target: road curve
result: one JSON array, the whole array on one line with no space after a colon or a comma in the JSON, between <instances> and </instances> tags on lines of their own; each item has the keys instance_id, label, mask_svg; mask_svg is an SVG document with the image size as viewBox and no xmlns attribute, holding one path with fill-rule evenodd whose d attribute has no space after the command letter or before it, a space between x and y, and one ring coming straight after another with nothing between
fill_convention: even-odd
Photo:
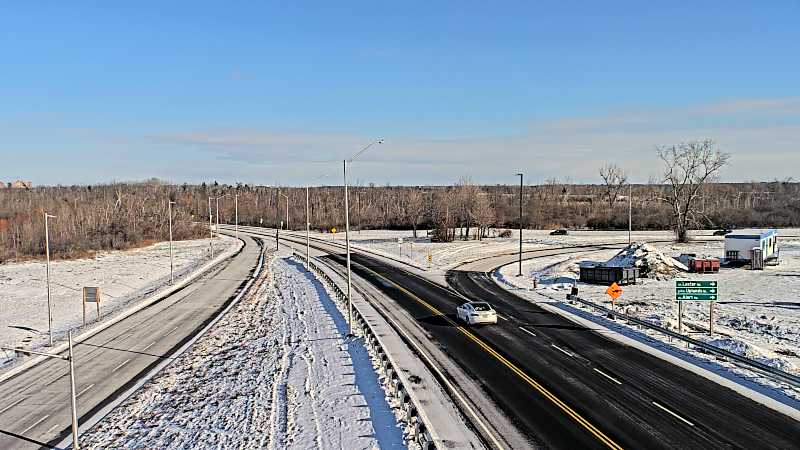
<instances>
[{"instance_id":1,"label":"road curve","mask_svg":"<svg viewBox=\"0 0 800 450\"><path fill-rule=\"evenodd\" d=\"M124 392L163 360L168 359L186 342L222 311L244 286L257 264L262 247L255 239L243 235L244 247L235 255L216 266L197 280L80 343L75 346L76 389L80 424L85 422ZM49 359L5 381L0 384L0 449L51 448L70 433L69 379L66 362Z\"/></svg>"}]
</instances>

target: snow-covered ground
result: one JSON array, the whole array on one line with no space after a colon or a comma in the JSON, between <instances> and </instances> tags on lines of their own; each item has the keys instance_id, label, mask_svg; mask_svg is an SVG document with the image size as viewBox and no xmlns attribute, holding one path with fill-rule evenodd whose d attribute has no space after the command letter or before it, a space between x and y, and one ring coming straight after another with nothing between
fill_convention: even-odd
<instances>
[{"instance_id":1,"label":"snow-covered ground","mask_svg":"<svg viewBox=\"0 0 800 450\"><path fill-rule=\"evenodd\" d=\"M637 285L623 286L624 294L615 304L627 314L673 329L677 328L677 305L675 301L675 279L700 280L717 280L720 287L720 301L714 305L714 335L708 337L709 303L693 302L687 303L684 311L684 322L691 336L734 352L756 359L790 373L800 374L800 237L786 237L781 240L781 265L761 271L723 268L719 274L709 275L691 274L680 272L674 277L658 275L657 279L641 279ZM619 251L611 250L534 259L523 263L524 277L516 277L517 268L513 265L503 267L494 274L500 283L535 301L543 301L542 295L561 302L578 277L578 263L585 260L606 261L615 256ZM682 253L695 253L701 255L722 256L724 244L720 241L683 244L656 244L652 246L669 256L677 256ZM577 283L581 298L610 307L610 298L605 294L606 286ZM800 400L800 390L790 389L783 391ZM533 289L533 278L538 279L538 288ZM799 236L795 229L785 235ZM744 374L750 378L761 378L752 374Z\"/></svg>"},{"instance_id":2,"label":"snow-covered ground","mask_svg":"<svg viewBox=\"0 0 800 450\"><path fill-rule=\"evenodd\" d=\"M83 325L82 290L83 286L98 286L101 292L101 314L106 318L130 305L169 283L170 266L168 241L133 250L100 252L94 258L51 261L51 298L54 340L62 340L66 331ZM48 315L46 281L46 268L44 260L0 265L0 345L35 349L47 343L47 321ZM190 273L210 259L209 242L203 239L173 242L174 262L176 279ZM215 257L221 253L231 254L241 245L240 241L224 235L215 245ZM97 314L94 303L87 306L87 324L96 319ZM0 351L0 368L12 360L11 353Z\"/></svg>"},{"instance_id":3,"label":"snow-covered ground","mask_svg":"<svg viewBox=\"0 0 800 450\"><path fill-rule=\"evenodd\" d=\"M505 238L491 237L480 240L458 240L447 243L431 243L426 230L418 230L418 237L413 239L413 232L409 230L365 230L350 232L351 246L380 253L415 264L421 267L436 269L448 269L461 263L496 254L511 253L519 249L519 230L512 230L512 237ZM571 231L567 236L550 236L550 230L523 230L523 251L553 247L576 246L591 244L620 243L627 240L627 232L583 231ZM674 234L668 231L633 232L633 240L671 240ZM343 231L335 234L312 232L311 236L344 244L345 237ZM698 238L710 237L710 232L697 232ZM402 238L402 244L398 243L398 238ZM493 230L492 235L497 234L497 230ZM428 254L432 258L429 265Z\"/></svg>"},{"instance_id":4,"label":"snow-covered ground","mask_svg":"<svg viewBox=\"0 0 800 450\"><path fill-rule=\"evenodd\" d=\"M266 274L248 295L175 363L169 366L91 430L82 436L85 448L255 448L339 449L405 448L403 431L382 388L366 349L359 340L344 340L347 330L346 321L324 286L298 263L282 254L272 258Z\"/></svg>"}]
</instances>

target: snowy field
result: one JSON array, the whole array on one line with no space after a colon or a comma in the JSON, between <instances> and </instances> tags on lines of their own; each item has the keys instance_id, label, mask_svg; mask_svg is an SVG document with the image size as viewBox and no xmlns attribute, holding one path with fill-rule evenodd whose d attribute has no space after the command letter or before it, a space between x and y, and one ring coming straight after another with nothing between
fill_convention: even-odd
<instances>
[{"instance_id":1,"label":"snowy field","mask_svg":"<svg viewBox=\"0 0 800 450\"><path fill-rule=\"evenodd\" d=\"M641 279L637 285L623 286L624 294L616 303L620 311L668 328L677 329L677 308L675 300L675 279L698 280L717 280L720 287L720 301L714 305L714 336L708 336L709 304L699 302L687 303L684 312L684 329L693 337L795 374L800 374L800 237L782 237L780 243L782 264L759 271L722 268L718 275L691 274L680 272L674 276L660 276L656 279ZM502 267L495 275L500 283L535 301L542 301L542 295L561 302L578 276L578 262L583 261L607 261L619 252L613 250L535 259L523 263L524 278L517 277L517 267L513 265ZM652 246L667 256L678 256L681 252L720 257L723 253L723 242L716 241L685 244L656 244ZM610 308L610 299L605 293L606 286L577 283L581 297ZM782 236L799 236L798 230L781 230ZM790 395L800 399L800 392L793 390ZM538 288L533 289L533 278L538 279Z\"/></svg>"},{"instance_id":2,"label":"snowy field","mask_svg":"<svg viewBox=\"0 0 800 450\"><path fill-rule=\"evenodd\" d=\"M85 448L162 448L166 449L203 448L387 449L404 448L403 432L385 395L366 349L358 340L346 342L347 323L326 289L300 264L282 255L272 258L265 275L247 296L175 363L169 366L91 430L82 436Z\"/></svg>"},{"instance_id":3,"label":"snowy field","mask_svg":"<svg viewBox=\"0 0 800 450\"><path fill-rule=\"evenodd\" d=\"M363 231L351 231L350 237L352 246L384 254L396 259L401 259L425 268L440 269L448 269L461 263L492 255L517 252L519 248L519 230L512 230L512 236L507 238L489 237L482 240L458 240L447 243L431 243L426 230L418 230L418 236L415 240L412 231L382 230L365 230ZM523 251L555 247L575 246L591 244L619 243L627 240L627 232L613 231L571 231L567 236L550 236L550 230L523 230ZM672 240L673 234L668 231L633 232L633 240ZM345 238L343 231L335 234L312 232L310 236L344 244ZM708 239L712 233L703 231L696 233L699 239ZM491 234L496 235L499 230L493 230ZM430 253L431 257L430 265L427 258ZM402 239L402 244L398 243L398 238Z\"/></svg>"},{"instance_id":4,"label":"snowy field","mask_svg":"<svg viewBox=\"0 0 800 450\"><path fill-rule=\"evenodd\" d=\"M134 250L101 252L94 258L51 261L51 286L54 340L64 339L66 331L83 325L82 290L83 286L99 286L101 291L101 314L106 318L168 284L170 269L168 241ZM33 350L47 344L48 318L45 261L0 264L0 346L19 346ZM176 280L198 268L210 259L208 240L190 240L173 242ZM222 252L230 255L241 245L239 241L230 237L222 236L220 241L215 242L215 257ZM91 304L87 306L87 323L95 320L97 315L95 305ZM10 354L0 350L0 367L11 362Z\"/></svg>"}]
</instances>

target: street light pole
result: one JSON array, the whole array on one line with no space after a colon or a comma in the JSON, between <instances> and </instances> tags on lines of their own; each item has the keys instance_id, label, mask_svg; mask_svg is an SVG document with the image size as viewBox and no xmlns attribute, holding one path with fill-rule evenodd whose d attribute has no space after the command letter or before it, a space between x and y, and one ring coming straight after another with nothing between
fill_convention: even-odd
<instances>
[{"instance_id":1,"label":"street light pole","mask_svg":"<svg viewBox=\"0 0 800 450\"><path fill-rule=\"evenodd\" d=\"M213 258L214 254L213 241L213 235L212 216L211 203L212 197L208 196L208 204L209 224L210 238L209 242L211 251L211 257Z\"/></svg>"},{"instance_id":2,"label":"street light pole","mask_svg":"<svg viewBox=\"0 0 800 450\"><path fill-rule=\"evenodd\" d=\"M49 234L49 224L48 219L57 217L44 212L45 229L46 251L46 276L47 292L48 314L48 334L49 346L53 347L52 324L51 288L50 283L50 257Z\"/></svg>"},{"instance_id":3,"label":"street light pole","mask_svg":"<svg viewBox=\"0 0 800 450\"><path fill-rule=\"evenodd\" d=\"M310 267L310 228L309 205L309 187L307 184L306 189L306 255L307 267L311 268Z\"/></svg>"},{"instance_id":4,"label":"street light pole","mask_svg":"<svg viewBox=\"0 0 800 450\"><path fill-rule=\"evenodd\" d=\"M59 359L68 361L69 365L71 408L71 420L72 438L73 442L72 449L79 450L78 433L77 402L77 397L75 385L74 355L73 346L72 332L70 329L67 334L68 340L68 356L63 356L56 354L34 351L21 348L11 347L4 347L0 346L0 349L6 350L49 358Z\"/></svg>"},{"instance_id":5,"label":"street light pole","mask_svg":"<svg viewBox=\"0 0 800 450\"><path fill-rule=\"evenodd\" d=\"M522 219L523 207L523 173L519 173L516 175L520 177L519 205L519 263L518 276L521 277L522 275L522 263L523 227Z\"/></svg>"},{"instance_id":6,"label":"street light pole","mask_svg":"<svg viewBox=\"0 0 800 450\"><path fill-rule=\"evenodd\" d=\"M238 238L238 230L239 226L238 221L239 223L238 216L238 198L239 194L235 194L235 236L237 240Z\"/></svg>"},{"instance_id":7,"label":"street light pole","mask_svg":"<svg viewBox=\"0 0 800 450\"><path fill-rule=\"evenodd\" d=\"M281 227L279 223L279 199L281 194L279 188L277 192L278 196L276 197L275 208L275 221L276 233L276 246L275 250L278 251L279 249L279 235L280 227Z\"/></svg>"},{"instance_id":8,"label":"street light pole","mask_svg":"<svg viewBox=\"0 0 800 450\"><path fill-rule=\"evenodd\" d=\"M285 224L287 232L289 229L289 198L288 196L284 194L279 194L286 199L286 206L285 210L286 214L286 222Z\"/></svg>"},{"instance_id":9,"label":"street light pole","mask_svg":"<svg viewBox=\"0 0 800 450\"><path fill-rule=\"evenodd\" d=\"M170 284L173 284L174 280L174 266L173 243L173 234L172 217L172 213L171 206L177 202L172 201L168 201L169 228L169 241L170 263Z\"/></svg>"},{"instance_id":10,"label":"street light pole","mask_svg":"<svg viewBox=\"0 0 800 450\"><path fill-rule=\"evenodd\" d=\"M628 216L629 222L628 232L629 248L632 244L632 187L633 186L629 185L629 212Z\"/></svg>"},{"instance_id":11,"label":"street light pole","mask_svg":"<svg viewBox=\"0 0 800 450\"><path fill-rule=\"evenodd\" d=\"M347 170L347 160L343 160L344 190L346 229L346 251L347 273L347 291L348 313L348 335L352 335L352 299L351 294L352 290L351 273L351 257L349 235L349 206L348 193ZM382 144L384 140L380 139L372 142L357 153L350 159L351 162L355 160L358 156L375 144Z\"/></svg>"}]
</instances>

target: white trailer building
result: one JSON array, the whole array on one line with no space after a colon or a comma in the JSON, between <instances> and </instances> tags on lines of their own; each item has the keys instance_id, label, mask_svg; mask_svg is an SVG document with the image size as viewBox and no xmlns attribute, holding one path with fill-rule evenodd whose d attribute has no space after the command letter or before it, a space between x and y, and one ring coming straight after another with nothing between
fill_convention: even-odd
<instances>
[{"instance_id":1,"label":"white trailer building","mask_svg":"<svg viewBox=\"0 0 800 450\"><path fill-rule=\"evenodd\" d=\"M728 262L750 263L753 258L754 250L760 250L764 261L772 260L778 258L777 230L772 229L770 230L745 230L735 231L725 235L725 260Z\"/></svg>"}]
</instances>

